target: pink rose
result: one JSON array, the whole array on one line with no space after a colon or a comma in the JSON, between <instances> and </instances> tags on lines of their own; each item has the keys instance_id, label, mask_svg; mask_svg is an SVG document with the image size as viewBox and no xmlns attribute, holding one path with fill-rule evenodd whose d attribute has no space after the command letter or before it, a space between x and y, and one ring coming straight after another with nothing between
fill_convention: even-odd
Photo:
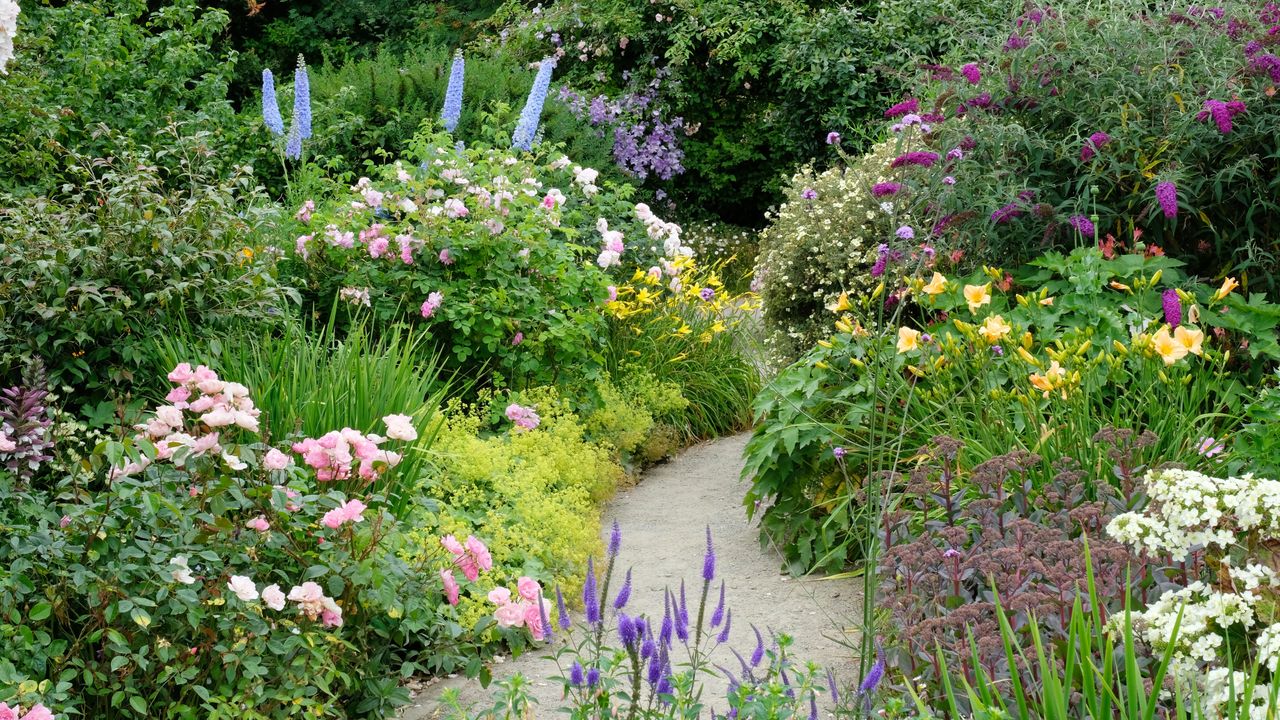
<instances>
[{"instance_id":1,"label":"pink rose","mask_svg":"<svg viewBox=\"0 0 1280 720\"><path fill-rule=\"evenodd\" d=\"M286 600L285 596L278 584L272 584L262 590L261 597L264 603L272 609L278 611L283 610Z\"/></svg>"},{"instance_id":2,"label":"pink rose","mask_svg":"<svg viewBox=\"0 0 1280 720\"><path fill-rule=\"evenodd\" d=\"M246 527L257 531L261 533L269 532L270 526L264 515L260 515L246 523Z\"/></svg>"},{"instance_id":3,"label":"pink rose","mask_svg":"<svg viewBox=\"0 0 1280 720\"><path fill-rule=\"evenodd\" d=\"M492 558L485 544L481 541L473 536L468 536L466 543L466 548L470 553L481 570L486 571L490 571L493 566Z\"/></svg>"},{"instance_id":4,"label":"pink rose","mask_svg":"<svg viewBox=\"0 0 1280 720\"><path fill-rule=\"evenodd\" d=\"M193 372L190 364L184 362L179 364L167 375L167 379L173 383L184 384L193 378Z\"/></svg>"},{"instance_id":5,"label":"pink rose","mask_svg":"<svg viewBox=\"0 0 1280 720\"><path fill-rule=\"evenodd\" d=\"M500 627L518 627L523 626L525 619L525 613L523 608L520 604L508 603L497 608L494 613L494 617Z\"/></svg>"},{"instance_id":6,"label":"pink rose","mask_svg":"<svg viewBox=\"0 0 1280 720\"><path fill-rule=\"evenodd\" d=\"M453 572L446 568L440 570L439 573L442 580L447 600L452 605L457 605L459 601L459 597L460 589L457 583Z\"/></svg>"},{"instance_id":7,"label":"pink rose","mask_svg":"<svg viewBox=\"0 0 1280 720\"><path fill-rule=\"evenodd\" d=\"M469 555L463 554L454 556L454 564L461 570L468 581L474 582L479 577L479 569L475 561Z\"/></svg>"},{"instance_id":8,"label":"pink rose","mask_svg":"<svg viewBox=\"0 0 1280 720\"><path fill-rule=\"evenodd\" d=\"M541 610L536 602L531 603L521 603L517 606L523 608L525 624L529 629L534 639L541 641L544 637L544 628L542 622Z\"/></svg>"},{"instance_id":9,"label":"pink rose","mask_svg":"<svg viewBox=\"0 0 1280 720\"><path fill-rule=\"evenodd\" d=\"M502 587L498 587L493 589L488 593L487 597L489 601L497 605L505 605L510 603L511 594L509 589Z\"/></svg>"},{"instance_id":10,"label":"pink rose","mask_svg":"<svg viewBox=\"0 0 1280 720\"><path fill-rule=\"evenodd\" d=\"M18 715L19 707L11 707L6 703L0 703L0 720L18 720Z\"/></svg>"},{"instance_id":11,"label":"pink rose","mask_svg":"<svg viewBox=\"0 0 1280 720\"><path fill-rule=\"evenodd\" d=\"M266 453L263 462L263 467L270 471L276 471L283 470L292 464L292 459L278 449L273 448Z\"/></svg>"},{"instance_id":12,"label":"pink rose","mask_svg":"<svg viewBox=\"0 0 1280 720\"><path fill-rule=\"evenodd\" d=\"M22 716L22 720L55 720L55 717L51 711L42 704L38 703L29 710L26 714Z\"/></svg>"},{"instance_id":13,"label":"pink rose","mask_svg":"<svg viewBox=\"0 0 1280 720\"><path fill-rule=\"evenodd\" d=\"M325 513L322 519L322 524L331 529L338 529L347 519L345 514L341 508L335 508Z\"/></svg>"},{"instance_id":14,"label":"pink rose","mask_svg":"<svg viewBox=\"0 0 1280 720\"><path fill-rule=\"evenodd\" d=\"M535 580L527 576L523 576L518 579L517 587L519 594L522 598L531 602L536 602L541 593L541 588L539 583Z\"/></svg>"},{"instance_id":15,"label":"pink rose","mask_svg":"<svg viewBox=\"0 0 1280 720\"><path fill-rule=\"evenodd\" d=\"M465 553L463 546L452 534L441 537L441 545L453 555L461 555Z\"/></svg>"},{"instance_id":16,"label":"pink rose","mask_svg":"<svg viewBox=\"0 0 1280 720\"><path fill-rule=\"evenodd\" d=\"M363 511L368 508L363 502L357 499L352 499L343 504L341 508L345 518L350 522L355 523L363 521Z\"/></svg>"}]
</instances>

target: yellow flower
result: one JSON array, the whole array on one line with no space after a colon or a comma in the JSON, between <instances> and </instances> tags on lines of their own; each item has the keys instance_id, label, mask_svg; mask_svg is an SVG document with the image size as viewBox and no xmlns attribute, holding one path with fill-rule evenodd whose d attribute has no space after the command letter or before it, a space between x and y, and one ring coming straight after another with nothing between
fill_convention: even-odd
<instances>
[{"instance_id":1,"label":"yellow flower","mask_svg":"<svg viewBox=\"0 0 1280 720\"><path fill-rule=\"evenodd\" d=\"M946 279L940 272L934 272L932 278L928 284L923 287L924 292L932 297L945 291Z\"/></svg>"},{"instance_id":2,"label":"yellow flower","mask_svg":"<svg viewBox=\"0 0 1280 720\"><path fill-rule=\"evenodd\" d=\"M1039 303L1042 306L1053 306L1055 298L1051 296L1050 297L1046 297L1040 300Z\"/></svg>"},{"instance_id":3,"label":"yellow flower","mask_svg":"<svg viewBox=\"0 0 1280 720\"><path fill-rule=\"evenodd\" d=\"M1202 331L1197 328L1189 328L1180 326L1173 331L1173 338L1185 348L1187 353L1198 356L1202 355L1202 343L1204 339L1204 335Z\"/></svg>"},{"instance_id":4,"label":"yellow flower","mask_svg":"<svg viewBox=\"0 0 1280 720\"><path fill-rule=\"evenodd\" d=\"M692 330L689 325L682 323L680 327L674 330L671 334L674 336L686 336L691 334Z\"/></svg>"},{"instance_id":5,"label":"yellow flower","mask_svg":"<svg viewBox=\"0 0 1280 720\"><path fill-rule=\"evenodd\" d=\"M828 306L828 310L834 313L839 314L849 310L853 307L849 300L846 292L842 292L834 304Z\"/></svg>"},{"instance_id":6,"label":"yellow flower","mask_svg":"<svg viewBox=\"0 0 1280 720\"><path fill-rule=\"evenodd\" d=\"M1000 315L993 315L987 317L978 332L990 343L994 343L1004 337L1011 332L1012 328Z\"/></svg>"},{"instance_id":7,"label":"yellow flower","mask_svg":"<svg viewBox=\"0 0 1280 720\"><path fill-rule=\"evenodd\" d=\"M1224 280L1220 288L1216 291L1212 297L1212 301L1219 301L1223 299L1239 286L1239 284L1234 277L1227 277Z\"/></svg>"},{"instance_id":8,"label":"yellow flower","mask_svg":"<svg viewBox=\"0 0 1280 720\"><path fill-rule=\"evenodd\" d=\"M899 354L918 349L921 332L912 328L904 327L900 327L898 333L897 350Z\"/></svg>"},{"instance_id":9,"label":"yellow flower","mask_svg":"<svg viewBox=\"0 0 1280 720\"><path fill-rule=\"evenodd\" d=\"M1162 326L1152 338L1152 346L1155 351L1162 359L1166 365L1171 365L1186 356L1189 351L1188 347L1171 336L1168 326Z\"/></svg>"},{"instance_id":10,"label":"yellow flower","mask_svg":"<svg viewBox=\"0 0 1280 720\"><path fill-rule=\"evenodd\" d=\"M1127 293L1132 292L1131 287L1125 284L1121 283L1117 281L1110 281L1110 288L1118 290L1123 291Z\"/></svg>"},{"instance_id":11,"label":"yellow flower","mask_svg":"<svg viewBox=\"0 0 1280 720\"><path fill-rule=\"evenodd\" d=\"M971 313L976 313L980 307L991 302L990 289L991 283L980 286L974 285L965 285L963 289L963 293Z\"/></svg>"},{"instance_id":12,"label":"yellow flower","mask_svg":"<svg viewBox=\"0 0 1280 720\"><path fill-rule=\"evenodd\" d=\"M1037 374L1030 374L1029 379L1033 386L1042 391L1043 394L1046 398L1050 392L1061 385L1066 377L1066 370L1062 367L1058 361L1054 360L1047 371L1043 375Z\"/></svg>"}]
</instances>

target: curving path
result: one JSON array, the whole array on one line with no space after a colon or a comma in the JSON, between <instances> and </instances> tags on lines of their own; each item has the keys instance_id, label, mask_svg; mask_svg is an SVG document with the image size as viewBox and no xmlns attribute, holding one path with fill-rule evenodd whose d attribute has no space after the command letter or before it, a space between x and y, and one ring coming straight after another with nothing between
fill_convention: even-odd
<instances>
[{"instance_id":1,"label":"curving path","mask_svg":"<svg viewBox=\"0 0 1280 720\"><path fill-rule=\"evenodd\" d=\"M727 580L727 605L733 610L730 645L749 655L755 641L749 623L778 629L794 637L793 657L816 662L835 671L840 685L846 687L857 679L851 651L841 644L856 644L855 620L860 612L860 584L854 580L795 579L779 573L781 562L772 548L761 549L757 529L747 523L741 502L745 489L739 479L743 465L742 452L749 435L742 434L694 446L668 462L646 471L639 485L619 492L606 509L604 524L606 530L616 518L621 528L623 541L618 565L624 573L629 564L633 571L633 591L628 609L661 616L663 589L685 580L692 587L700 582L706 527L710 525L717 552L717 576ZM532 692L537 699L536 717L559 717L560 686L546 678L558 674L554 664L536 652L493 666L494 681L520 673L530 680ZM494 685L487 690L463 678L443 678L416 689L415 703L400 714L401 720L422 720L446 716L437 699L445 687L458 687L464 706L488 704ZM738 663L723 646L713 660L732 669ZM706 698L723 709L719 688L709 687Z\"/></svg>"}]
</instances>

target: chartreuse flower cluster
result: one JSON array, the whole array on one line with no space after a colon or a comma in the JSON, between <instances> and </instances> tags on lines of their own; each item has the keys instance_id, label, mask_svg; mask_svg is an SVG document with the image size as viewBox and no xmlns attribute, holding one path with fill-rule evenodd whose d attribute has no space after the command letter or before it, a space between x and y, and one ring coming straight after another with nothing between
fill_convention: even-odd
<instances>
[{"instance_id":1,"label":"chartreuse flower cluster","mask_svg":"<svg viewBox=\"0 0 1280 720\"><path fill-rule=\"evenodd\" d=\"M1251 664L1260 663L1272 677L1280 667L1280 577L1276 572L1276 541L1280 539L1280 481L1244 476L1219 478L1188 470L1168 469L1149 471L1144 479L1150 503L1145 512L1131 512L1115 517L1106 528L1109 535L1154 558L1165 557L1176 563L1188 561L1193 554L1202 556L1207 577L1176 590L1167 590L1134 619L1156 651L1172 653L1171 671L1179 681L1202 690L1208 708L1217 711L1242 696L1247 683L1254 689L1249 718L1274 718L1269 685L1250 675Z\"/></svg>"}]
</instances>

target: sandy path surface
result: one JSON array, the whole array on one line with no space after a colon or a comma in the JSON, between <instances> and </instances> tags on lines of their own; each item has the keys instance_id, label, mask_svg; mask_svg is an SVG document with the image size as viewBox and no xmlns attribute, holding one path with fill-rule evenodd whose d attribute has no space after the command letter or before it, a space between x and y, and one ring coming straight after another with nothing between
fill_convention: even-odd
<instances>
[{"instance_id":1,"label":"sandy path surface","mask_svg":"<svg viewBox=\"0 0 1280 720\"><path fill-rule=\"evenodd\" d=\"M677 587L683 577L692 589L700 583L706 527L710 526L717 553L717 577L726 579L727 604L733 615L729 645L748 655L755 642L749 623L777 629L793 636L792 658L814 661L834 670L843 688L857 679L851 651L840 643L856 643L855 620L860 610L860 584L855 580L794 579L780 573L781 562L772 548L761 549L757 529L746 521L741 502L746 487L740 480L742 452L749 435L743 434L694 446L666 463L647 470L638 486L620 491L606 509L605 529L616 519L623 531L619 569L633 568L633 591L628 610L661 617L663 588ZM530 653L492 666L495 681L520 673L530 681L531 694L538 700L535 715L540 718L560 717L561 685L547 679L559 674L554 663L543 658L544 653ZM443 688L458 688L463 705L488 706L494 686L483 690L476 681L459 677L436 680L418 692L413 705L401 712L401 720L421 720L448 716L438 701ZM726 646L719 648L712 661L734 669L738 664ZM709 686L705 698L724 711L720 684ZM621 584L621 573L615 576L614 588Z\"/></svg>"}]
</instances>

